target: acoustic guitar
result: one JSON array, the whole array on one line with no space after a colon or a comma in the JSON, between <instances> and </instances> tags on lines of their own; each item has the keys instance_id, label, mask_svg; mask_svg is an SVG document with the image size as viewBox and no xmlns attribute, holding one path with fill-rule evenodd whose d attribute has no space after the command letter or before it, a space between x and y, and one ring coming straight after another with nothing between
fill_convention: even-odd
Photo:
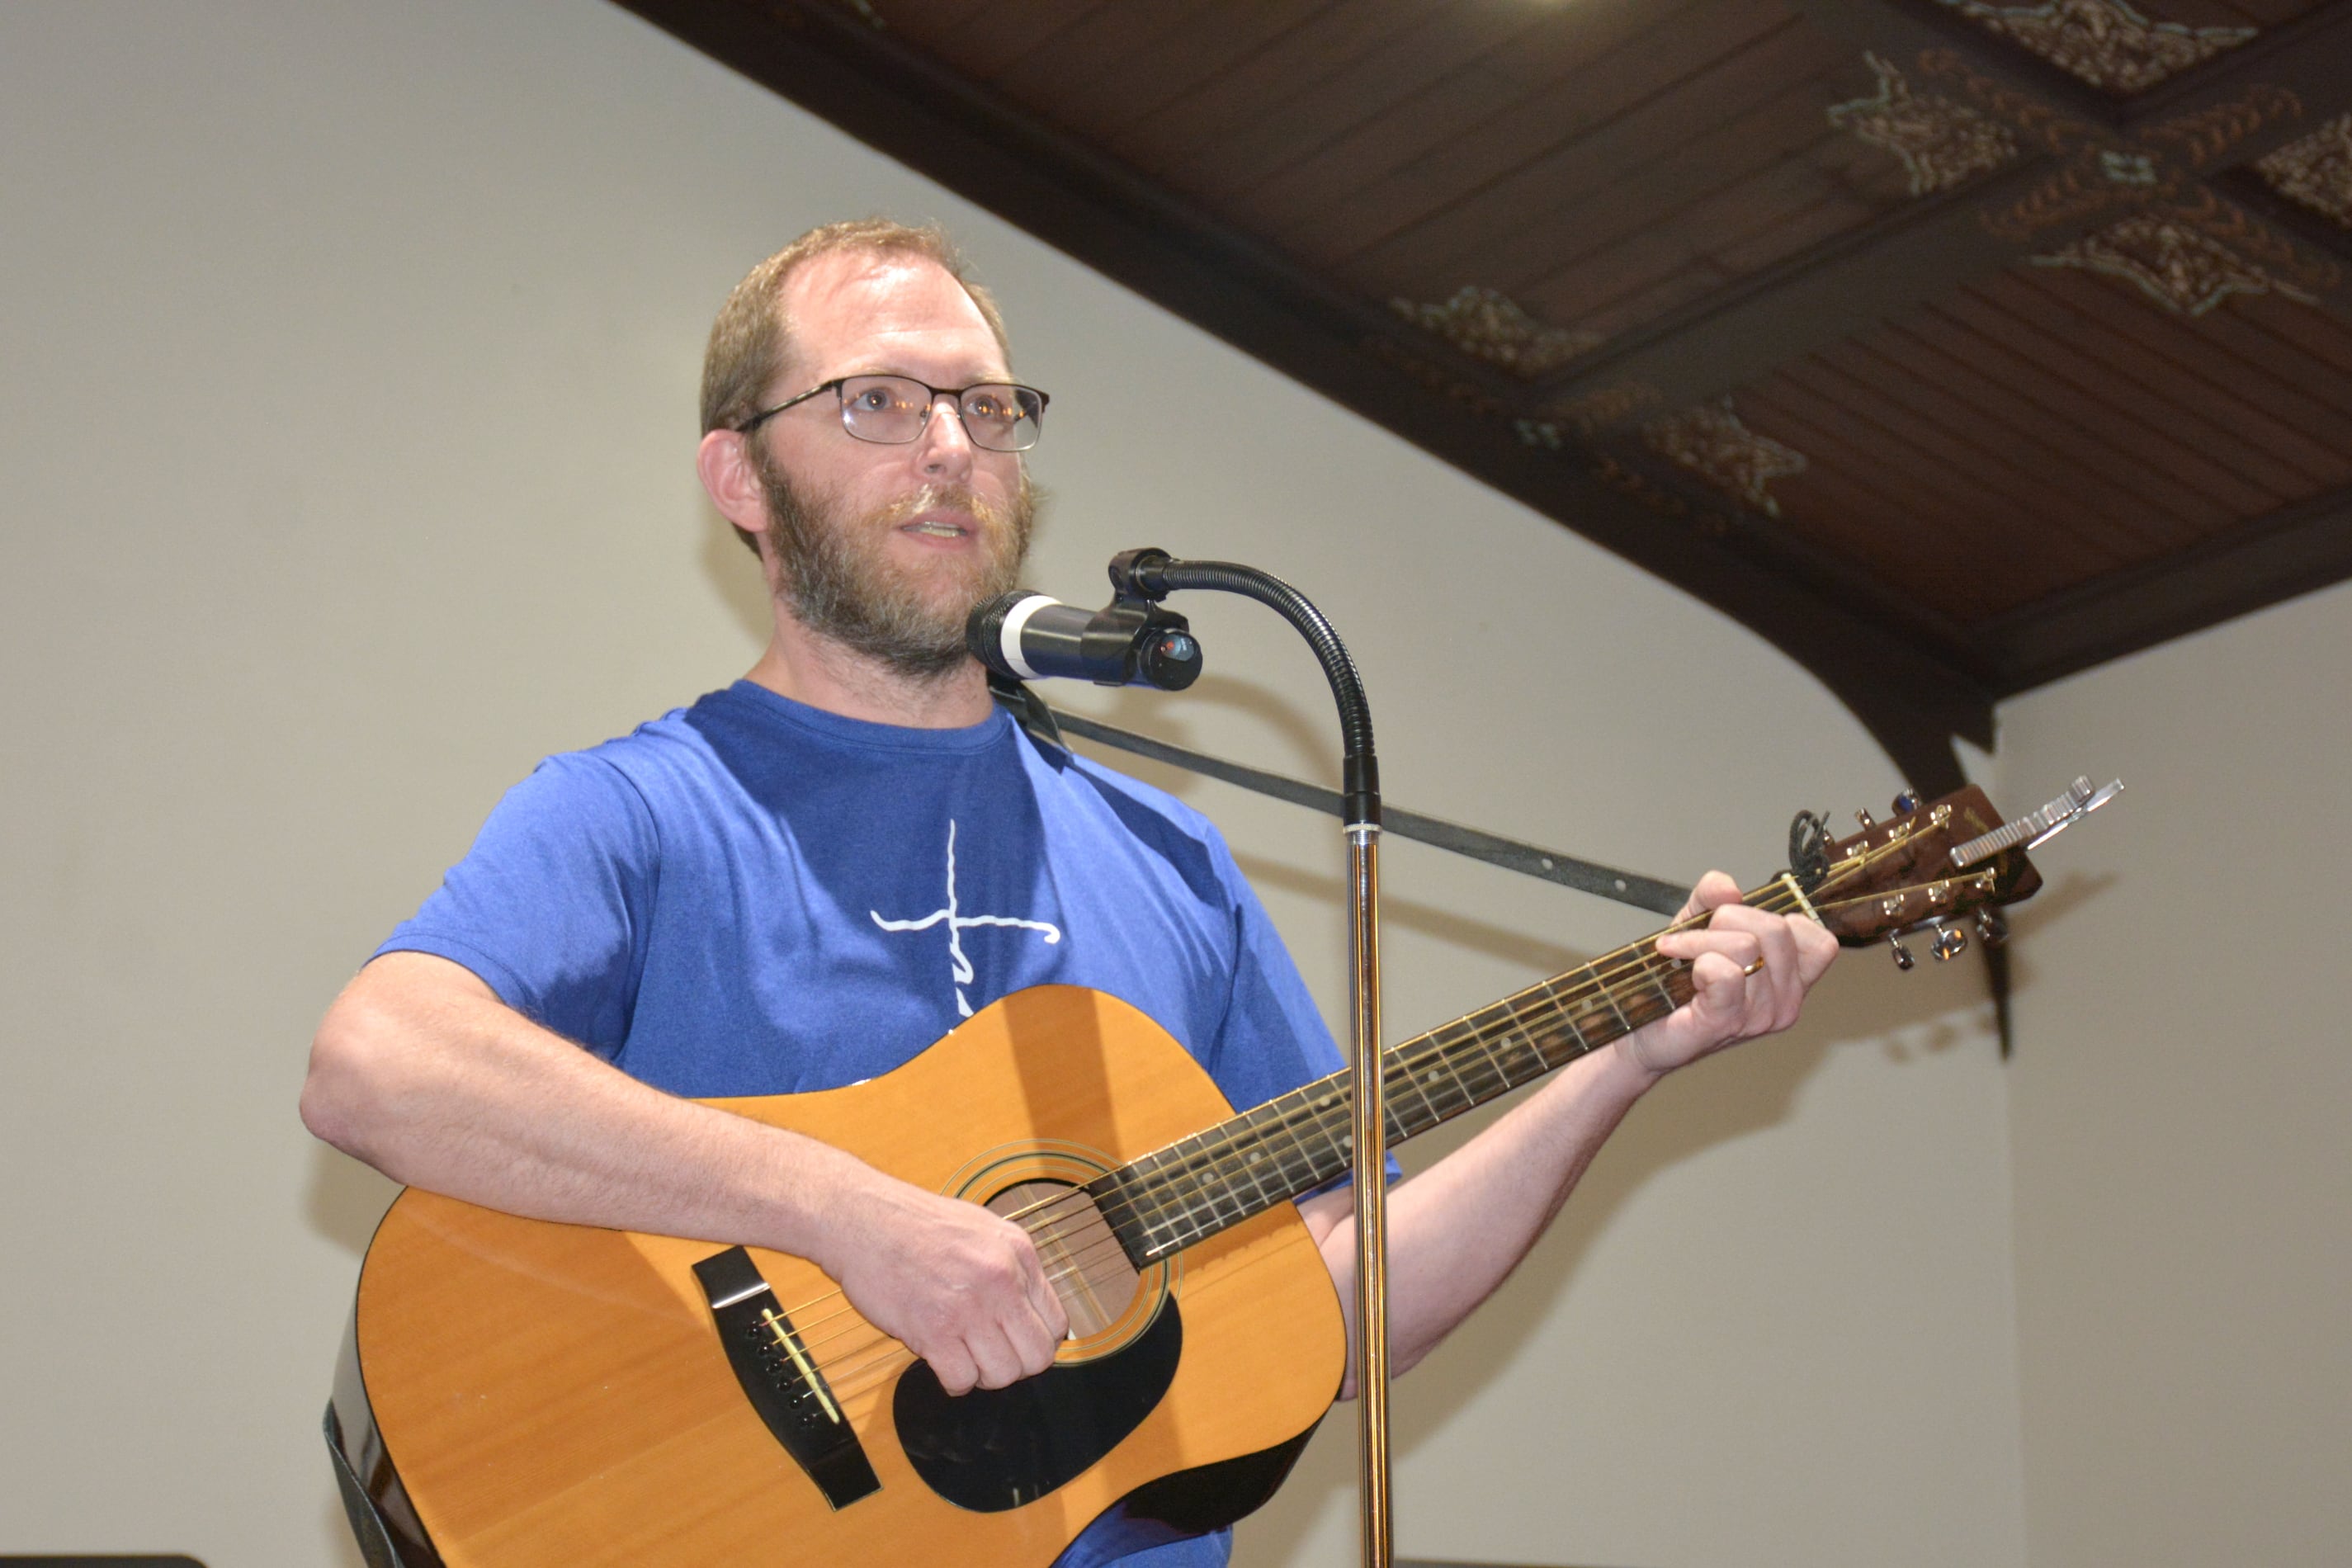
<instances>
[{"instance_id":1,"label":"acoustic guitar","mask_svg":"<svg viewBox=\"0 0 2352 1568\"><path fill-rule=\"evenodd\" d=\"M1328 1271L1292 1202L1349 1171L1349 1074L1344 1070L1236 1115L1192 1058L1152 1021L1114 997L1049 985L1005 996L893 1073L844 1089L709 1103L833 1143L914 1184L988 1205L1028 1229L1074 1326L1052 1369L1006 1388L948 1397L928 1366L856 1314L830 1279L802 1258L743 1247L523 1219L413 1188L392 1205L367 1251L328 1429L354 1521L372 1560L429 1568L946 1563L1042 1568L1112 1505L1191 1531L1227 1524L1269 1498L1338 1392L1346 1358L1341 1318ZM1833 842L1809 813L1791 830L1792 868L1747 896L1750 906L1813 918L1852 946L1922 928L1945 957L1966 940L1956 918L2028 897L2041 881L2022 850L2108 796L2083 783L2042 811L2005 825L1974 787ZM1386 1050L1389 1138L1400 1142L1605 1045L1689 999L1689 970L1644 939Z\"/></svg>"}]
</instances>

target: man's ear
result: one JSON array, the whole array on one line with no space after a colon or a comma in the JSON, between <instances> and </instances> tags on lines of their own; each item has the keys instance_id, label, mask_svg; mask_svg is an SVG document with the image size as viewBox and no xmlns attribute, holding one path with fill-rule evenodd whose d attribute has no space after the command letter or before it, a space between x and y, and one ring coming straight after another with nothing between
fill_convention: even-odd
<instances>
[{"instance_id":1,"label":"man's ear","mask_svg":"<svg viewBox=\"0 0 2352 1568\"><path fill-rule=\"evenodd\" d=\"M722 428L707 432L698 447L697 463L698 477L714 507L735 527L756 537L765 529L765 494L747 446L751 437L736 431Z\"/></svg>"}]
</instances>

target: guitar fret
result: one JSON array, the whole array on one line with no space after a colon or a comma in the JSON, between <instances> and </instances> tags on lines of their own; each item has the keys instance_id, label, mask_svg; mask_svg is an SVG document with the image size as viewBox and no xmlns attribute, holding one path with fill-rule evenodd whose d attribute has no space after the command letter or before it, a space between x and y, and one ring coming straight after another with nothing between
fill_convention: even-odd
<instances>
[{"instance_id":1,"label":"guitar fret","mask_svg":"<svg viewBox=\"0 0 2352 1568\"><path fill-rule=\"evenodd\" d=\"M1338 1091L1336 1085L1346 1075L1335 1075L1333 1090L1317 1104L1313 1127L1323 1147L1322 1156L1316 1162L1316 1169L1323 1181L1334 1180L1348 1166L1347 1152L1350 1140L1344 1132L1335 1136L1330 1123L1334 1113L1345 1115L1346 1097Z\"/></svg>"},{"instance_id":2,"label":"guitar fret","mask_svg":"<svg viewBox=\"0 0 2352 1568\"><path fill-rule=\"evenodd\" d=\"M1480 1029L1474 1036L1486 1060L1495 1073L1496 1080L1506 1088L1516 1087L1516 1082L1507 1063L1507 1058L1496 1050L1496 1034ZM1507 1032L1503 1032L1501 1037L1507 1041Z\"/></svg>"},{"instance_id":3,"label":"guitar fret","mask_svg":"<svg viewBox=\"0 0 2352 1568\"><path fill-rule=\"evenodd\" d=\"M1670 1013L1680 1004L1666 984L1665 973L1653 967L1646 971L1652 985L1664 1001L1666 1011Z\"/></svg>"},{"instance_id":4,"label":"guitar fret","mask_svg":"<svg viewBox=\"0 0 2352 1568\"><path fill-rule=\"evenodd\" d=\"M1384 1127L1383 1148L1391 1148L1443 1122L1454 1112L1442 1108L1443 1099L1432 1096L1431 1084L1437 1084L1439 1097L1458 1092L1458 1086L1449 1089L1444 1081L1442 1053L1424 1051L1416 1058L1412 1048L1431 1040L1431 1036L1422 1036L1384 1051L1382 1058Z\"/></svg>"},{"instance_id":5,"label":"guitar fret","mask_svg":"<svg viewBox=\"0 0 2352 1568\"><path fill-rule=\"evenodd\" d=\"M1507 1011L1507 1026L1498 1033L1514 1049L1498 1058L1505 1081L1514 1088L1548 1070L1552 1064L1539 1045L1542 1033L1560 1013L1556 989L1549 983L1529 989L1539 994L1532 1005L1515 1005ZM1531 1053L1532 1067L1516 1059L1518 1050Z\"/></svg>"},{"instance_id":6,"label":"guitar fret","mask_svg":"<svg viewBox=\"0 0 2352 1568\"><path fill-rule=\"evenodd\" d=\"M1192 1215L1190 1196L1185 1189L1191 1173L1184 1163L1185 1139L1163 1151L1153 1185L1159 1228L1169 1237L1165 1250L1172 1250L1201 1235ZM1180 1225L1190 1225L1194 1232L1191 1237L1179 1237L1176 1230Z\"/></svg>"},{"instance_id":7,"label":"guitar fret","mask_svg":"<svg viewBox=\"0 0 2352 1568\"><path fill-rule=\"evenodd\" d=\"M1280 1117L1279 1125L1297 1163L1297 1168L1294 1169L1290 1156L1282 1159L1285 1184L1288 1194L1294 1196L1309 1189L1316 1184L1317 1167L1312 1154L1297 1135L1297 1121L1302 1116L1311 1117L1308 1096L1304 1089L1284 1098L1292 1102Z\"/></svg>"},{"instance_id":8,"label":"guitar fret","mask_svg":"<svg viewBox=\"0 0 2352 1568\"><path fill-rule=\"evenodd\" d=\"M1248 1154L1252 1181L1257 1191L1260 1209L1273 1206L1286 1198L1287 1175L1280 1152L1271 1145L1271 1134L1262 1134ZM1266 1178L1271 1174L1271 1185Z\"/></svg>"},{"instance_id":9,"label":"guitar fret","mask_svg":"<svg viewBox=\"0 0 2352 1568\"><path fill-rule=\"evenodd\" d=\"M1465 1110L1511 1087L1508 1070L1495 1054L1493 1029L1486 1027L1473 1027L1447 1055L1447 1064L1462 1091ZM1475 1080L1465 1077L1462 1069L1466 1064Z\"/></svg>"},{"instance_id":10,"label":"guitar fret","mask_svg":"<svg viewBox=\"0 0 2352 1568\"><path fill-rule=\"evenodd\" d=\"M1514 1088L1533 1081L1552 1070L1559 1063L1546 1044L1550 1036L1543 1029L1523 1026L1513 1029L1508 1038L1514 1053L1507 1060L1510 1066L1510 1079Z\"/></svg>"},{"instance_id":11,"label":"guitar fret","mask_svg":"<svg viewBox=\"0 0 2352 1568\"><path fill-rule=\"evenodd\" d=\"M1551 1004L1553 1016L1575 1041L1575 1050L1564 1056L1563 1060L1588 1053L1593 1047L1579 1026L1571 1009L1571 1002L1562 995L1560 980L1567 977L1561 976L1545 982L1542 987ZM1552 1062L1549 1053L1538 1051L1546 1063L1545 1071L1557 1063ZM1576 972L1580 975L1589 975L1589 970Z\"/></svg>"},{"instance_id":12,"label":"guitar fret","mask_svg":"<svg viewBox=\"0 0 2352 1568\"><path fill-rule=\"evenodd\" d=\"M1271 1206L1277 1199L1269 1193L1264 1182L1261 1168L1267 1156L1262 1116L1253 1112L1248 1130L1249 1138L1246 1149L1239 1152L1239 1169L1249 1180L1255 1193L1257 1202L1249 1211L1254 1214Z\"/></svg>"},{"instance_id":13,"label":"guitar fret","mask_svg":"<svg viewBox=\"0 0 2352 1568\"><path fill-rule=\"evenodd\" d=\"M1230 1223L1239 1223L1260 1211L1252 1205L1240 1188L1235 1173L1250 1174L1246 1163L1239 1156L1239 1147L1234 1135L1228 1132L1220 1136L1215 1146L1215 1170L1223 1199L1233 1211Z\"/></svg>"},{"instance_id":14,"label":"guitar fret","mask_svg":"<svg viewBox=\"0 0 2352 1568\"><path fill-rule=\"evenodd\" d=\"M1187 1139L1181 1147L1188 1146L1181 1161L1182 1176L1189 1189L1183 1200L1186 1215L1194 1228L1196 1239L1223 1227L1216 1226L1218 1194L1215 1187L1203 1179L1203 1156L1207 1149L1208 1133L1204 1131ZM1203 1226L1204 1214L1210 1224Z\"/></svg>"},{"instance_id":15,"label":"guitar fret","mask_svg":"<svg viewBox=\"0 0 2352 1568\"><path fill-rule=\"evenodd\" d=\"M1525 1070L1514 1075L1513 1088L1545 1075L1556 1065L1543 1047L1542 1038L1532 1030L1519 1029L1512 1031L1512 1039L1517 1049L1526 1054Z\"/></svg>"},{"instance_id":16,"label":"guitar fret","mask_svg":"<svg viewBox=\"0 0 2352 1568\"><path fill-rule=\"evenodd\" d=\"M1167 1163L1167 1151L1156 1152L1135 1163L1140 1178L1137 1185L1137 1197L1150 1200L1146 1211L1150 1215L1141 1227L1148 1244L1148 1256L1158 1257L1175 1249L1177 1242L1170 1227L1170 1210L1160 1195L1165 1187L1164 1169Z\"/></svg>"},{"instance_id":17,"label":"guitar fret","mask_svg":"<svg viewBox=\"0 0 2352 1568\"><path fill-rule=\"evenodd\" d=\"M1460 1069L1461 1052L1458 1044L1442 1048L1433 1054L1437 1066L1430 1070L1433 1078L1440 1068L1451 1081L1458 1102L1448 1115L1456 1114L1472 1108L1480 1102L1480 1097L1463 1078ZM1477 1037L1475 1028L1465 1037L1465 1042L1475 1042Z\"/></svg>"},{"instance_id":18,"label":"guitar fret","mask_svg":"<svg viewBox=\"0 0 2352 1568\"><path fill-rule=\"evenodd\" d=\"M1183 1205L1187 1216L1198 1234L1208 1234L1208 1225L1216 1220L1216 1192L1205 1180L1202 1156L1205 1147L1205 1136L1197 1134L1185 1141L1186 1150L1181 1163L1184 1185Z\"/></svg>"},{"instance_id":19,"label":"guitar fret","mask_svg":"<svg viewBox=\"0 0 2352 1568\"><path fill-rule=\"evenodd\" d=\"M1594 1047L1592 1043L1586 1038L1572 1015L1563 1010L1559 1016L1576 1043L1576 1055L1580 1056L1590 1053Z\"/></svg>"},{"instance_id":20,"label":"guitar fret","mask_svg":"<svg viewBox=\"0 0 2352 1568\"><path fill-rule=\"evenodd\" d=\"M1388 1120L1389 1142L1399 1142L1417 1131L1443 1121L1445 1118L1437 1109L1413 1064L1405 1058L1401 1048L1392 1058L1384 1052L1381 1076L1384 1111ZM1403 1112L1399 1096L1393 1091L1400 1086L1411 1089L1430 1120L1420 1128L1407 1128L1402 1121Z\"/></svg>"},{"instance_id":21,"label":"guitar fret","mask_svg":"<svg viewBox=\"0 0 2352 1568\"><path fill-rule=\"evenodd\" d=\"M1618 1003L1613 987L1604 983L1599 986L1600 994L1608 1004L1624 1032L1631 1033L1634 1026Z\"/></svg>"}]
</instances>

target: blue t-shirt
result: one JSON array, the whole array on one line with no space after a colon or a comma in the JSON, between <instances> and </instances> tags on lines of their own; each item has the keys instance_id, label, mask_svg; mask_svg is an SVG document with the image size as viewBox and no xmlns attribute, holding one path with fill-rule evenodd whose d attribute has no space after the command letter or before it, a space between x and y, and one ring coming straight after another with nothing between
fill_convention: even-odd
<instances>
[{"instance_id":1,"label":"blue t-shirt","mask_svg":"<svg viewBox=\"0 0 2352 1568\"><path fill-rule=\"evenodd\" d=\"M1339 1068L1339 1054L1270 921L1207 820L1162 793L1029 740L1001 710L969 730L913 730L849 720L740 681L600 747L550 758L501 800L463 862L380 950L431 952L467 967L513 1008L658 1089L697 1099L838 1088L900 1067L971 1013L1020 988L1055 982L1112 993L1151 1016L1202 1063L1231 1103L1245 1109ZM1125 1559L1154 1568L1202 1568L1227 1561L1230 1537L1223 1531ZM1153 1537L1115 1531L1109 1517L1061 1560L1075 1568Z\"/></svg>"}]
</instances>

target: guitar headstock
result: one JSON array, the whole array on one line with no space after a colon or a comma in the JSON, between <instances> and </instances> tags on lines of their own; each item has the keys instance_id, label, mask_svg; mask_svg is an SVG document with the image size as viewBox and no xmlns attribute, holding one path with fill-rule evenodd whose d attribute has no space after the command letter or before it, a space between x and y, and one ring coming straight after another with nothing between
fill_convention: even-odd
<instances>
[{"instance_id":1,"label":"guitar headstock","mask_svg":"<svg viewBox=\"0 0 2352 1568\"><path fill-rule=\"evenodd\" d=\"M1900 967L1911 968L1912 957L1898 939L1907 933L1932 934L1932 952L1946 960L1964 950L1969 937L1957 920L1974 914L1979 932L1990 945L2005 934L1997 909L2031 897L2042 879L2023 853L2115 796L2120 782L2094 792L2085 779L2038 811L2005 823L1979 787L1972 785L1922 805L1898 796L1896 815L1882 822L1863 816L1863 829L1848 837L1823 842L1818 818L1801 815L1792 834L1793 876L1805 891L1809 908L1844 946L1864 946L1889 941Z\"/></svg>"}]
</instances>

